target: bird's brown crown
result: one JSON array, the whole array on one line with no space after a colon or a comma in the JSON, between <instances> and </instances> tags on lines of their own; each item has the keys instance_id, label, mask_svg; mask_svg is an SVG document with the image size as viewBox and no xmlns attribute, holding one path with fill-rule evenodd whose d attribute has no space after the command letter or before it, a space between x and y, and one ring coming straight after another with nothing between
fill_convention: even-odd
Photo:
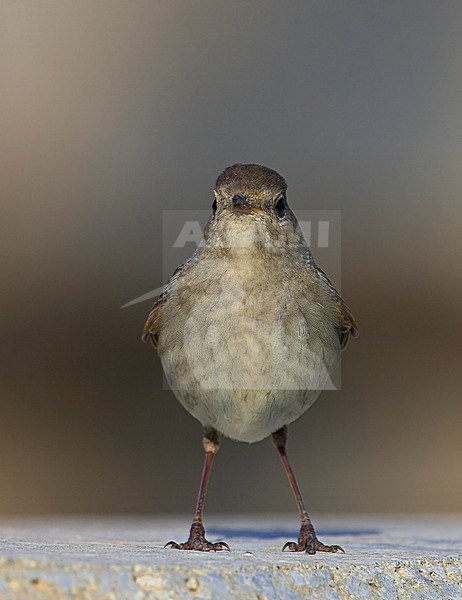
<instances>
[{"instance_id":1,"label":"bird's brown crown","mask_svg":"<svg viewBox=\"0 0 462 600\"><path fill-rule=\"evenodd\" d=\"M237 194L241 194L255 198L262 194L267 195L276 195L281 192L285 192L287 188L286 180L275 171L262 165L254 164L236 164L227 168L221 173L217 179L215 188L218 193L230 196Z\"/></svg>"}]
</instances>

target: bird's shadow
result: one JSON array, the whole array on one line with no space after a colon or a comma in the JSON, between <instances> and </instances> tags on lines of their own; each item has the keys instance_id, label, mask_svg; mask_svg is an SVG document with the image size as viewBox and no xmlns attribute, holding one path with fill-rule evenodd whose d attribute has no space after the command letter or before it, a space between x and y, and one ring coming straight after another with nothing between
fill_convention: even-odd
<instances>
[{"instance_id":1,"label":"bird's shadow","mask_svg":"<svg viewBox=\"0 0 462 600\"><path fill-rule=\"evenodd\" d=\"M294 530L280 529L273 529L269 530L265 529L230 528L208 527L208 533L215 536L226 538L241 538L266 540L266 539L291 538L296 539L298 536L298 531ZM378 530L366 529L360 530L356 529L344 530L326 530L317 531L318 537L327 536L350 536L377 535L381 532Z\"/></svg>"}]
</instances>

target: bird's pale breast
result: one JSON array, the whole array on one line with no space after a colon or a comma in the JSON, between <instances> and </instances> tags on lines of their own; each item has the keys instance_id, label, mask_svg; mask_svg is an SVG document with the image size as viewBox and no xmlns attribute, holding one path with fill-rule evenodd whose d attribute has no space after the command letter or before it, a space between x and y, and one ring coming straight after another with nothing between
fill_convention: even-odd
<instances>
[{"instance_id":1,"label":"bird's pale breast","mask_svg":"<svg viewBox=\"0 0 462 600\"><path fill-rule=\"evenodd\" d=\"M340 350L334 312L329 298L306 266L289 257L278 255L220 257L205 253L181 278L165 304L158 349L166 376L176 396L188 411L204 425L212 427L230 438L250 442L257 441L298 418L316 400L339 360Z\"/></svg>"}]
</instances>

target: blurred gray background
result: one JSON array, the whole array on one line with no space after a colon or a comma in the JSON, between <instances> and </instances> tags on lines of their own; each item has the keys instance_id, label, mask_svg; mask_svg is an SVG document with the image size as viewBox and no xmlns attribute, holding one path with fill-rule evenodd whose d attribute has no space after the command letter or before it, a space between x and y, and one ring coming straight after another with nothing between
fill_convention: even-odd
<instances>
[{"instance_id":1,"label":"blurred gray background","mask_svg":"<svg viewBox=\"0 0 462 600\"><path fill-rule=\"evenodd\" d=\"M350 345L342 366L342 391L328 391L291 429L289 449L309 508L319 511L454 511L462 508L461 453L461 316L462 4L457 1L267 1L44 1L2 0L0 11L1 140L2 157L1 310L0 503L1 512L102 511L193 511L203 458L200 426L162 386L161 369L153 351L139 341L150 301L120 311L120 305L162 284L162 210L169 209L208 210L217 173L233 162L258 162L279 170L289 182L289 200L295 210L342 210L342 292L360 324L361 338ZM295 510L277 455L268 440L250 446L225 440L214 468L207 509L213 511Z\"/></svg>"}]
</instances>

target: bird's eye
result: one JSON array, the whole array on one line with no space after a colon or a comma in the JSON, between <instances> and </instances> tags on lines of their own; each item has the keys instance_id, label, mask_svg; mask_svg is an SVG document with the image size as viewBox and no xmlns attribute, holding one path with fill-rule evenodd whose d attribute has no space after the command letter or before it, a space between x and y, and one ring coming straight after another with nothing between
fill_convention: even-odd
<instances>
[{"instance_id":1,"label":"bird's eye","mask_svg":"<svg viewBox=\"0 0 462 600\"><path fill-rule=\"evenodd\" d=\"M277 202L275 206L275 210L277 215L280 219L284 218L286 211L286 204L285 199L282 195Z\"/></svg>"},{"instance_id":2,"label":"bird's eye","mask_svg":"<svg viewBox=\"0 0 462 600\"><path fill-rule=\"evenodd\" d=\"M213 213L215 213L217 209L217 203L216 198L213 202L212 207Z\"/></svg>"}]
</instances>

